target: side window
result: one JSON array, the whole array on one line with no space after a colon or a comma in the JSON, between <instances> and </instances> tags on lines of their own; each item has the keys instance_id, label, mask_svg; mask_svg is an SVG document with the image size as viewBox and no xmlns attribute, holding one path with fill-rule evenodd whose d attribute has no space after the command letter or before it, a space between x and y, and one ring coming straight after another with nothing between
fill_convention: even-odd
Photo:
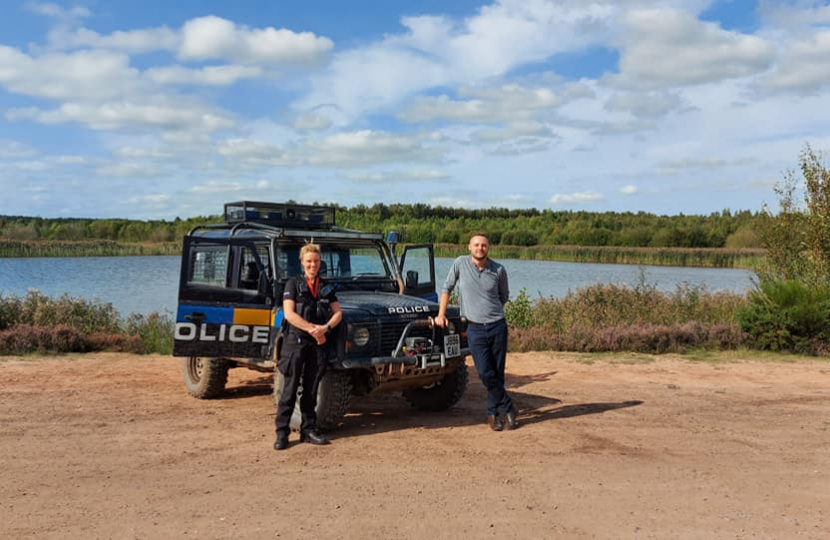
<instances>
[{"instance_id":1,"label":"side window","mask_svg":"<svg viewBox=\"0 0 830 540\"><path fill-rule=\"evenodd\" d=\"M242 247L240 250L240 260L238 282L240 288L244 289L257 290L261 271L258 266L252 249L248 247ZM256 246L257 254L262 265L264 265L263 270L268 275L270 275L270 269L268 266L270 260L268 247L264 245Z\"/></svg>"},{"instance_id":2,"label":"side window","mask_svg":"<svg viewBox=\"0 0 830 540\"><path fill-rule=\"evenodd\" d=\"M277 272L276 279L285 279L296 276L301 275L301 266L299 260L299 252L300 246L292 245L281 245L278 250L276 256Z\"/></svg>"},{"instance_id":3,"label":"side window","mask_svg":"<svg viewBox=\"0 0 830 540\"><path fill-rule=\"evenodd\" d=\"M197 245L191 245L188 282L192 284L209 285L213 286L224 287L226 283L226 279L228 262L228 247L221 245Z\"/></svg>"},{"instance_id":4,"label":"side window","mask_svg":"<svg viewBox=\"0 0 830 540\"><path fill-rule=\"evenodd\" d=\"M417 248L408 251L405 260L405 266L403 270L404 279L406 280L407 287L418 288L430 285L432 278L430 264L430 251L426 248Z\"/></svg>"}]
</instances>

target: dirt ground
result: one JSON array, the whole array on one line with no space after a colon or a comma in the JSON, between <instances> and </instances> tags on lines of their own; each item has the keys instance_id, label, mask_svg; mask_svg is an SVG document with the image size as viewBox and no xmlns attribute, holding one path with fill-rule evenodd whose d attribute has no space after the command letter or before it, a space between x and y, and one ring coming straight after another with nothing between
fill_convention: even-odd
<instances>
[{"instance_id":1,"label":"dirt ground","mask_svg":"<svg viewBox=\"0 0 830 540\"><path fill-rule=\"evenodd\" d=\"M199 401L185 394L178 359L107 354L52 358L0 358L0 538L454 538L830 538L830 364L827 360L694 362L677 357L605 356L600 358L556 353L510 354L507 382L520 411L521 428L495 434L484 425L484 392L472 369L469 391L459 405L444 414L416 412L395 394L358 398L327 448L293 442L285 452L273 452L273 412L269 375L239 369L232 370L226 399Z\"/></svg>"}]
</instances>

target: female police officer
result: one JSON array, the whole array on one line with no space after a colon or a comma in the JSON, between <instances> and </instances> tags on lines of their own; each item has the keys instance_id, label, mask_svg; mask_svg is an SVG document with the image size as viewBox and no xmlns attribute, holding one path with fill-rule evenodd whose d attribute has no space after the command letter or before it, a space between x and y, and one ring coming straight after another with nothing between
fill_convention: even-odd
<instances>
[{"instance_id":1,"label":"female police officer","mask_svg":"<svg viewBox=\"0 0 830 540\"><path fill-rule=\"evenodd\" d=\"M276 433L275 450L282 450L288 447L289 424L295 405L298 388L302 383L303 391L299 401L302 418L300 441L318 445L329 444L328 439L316 430L316 411L317 389L327 367L327 333L341 322L342 316L339 303L332 287L324 284L318 275L321 263L321 251L318 245L308 243L300 251L300 261L305 275L289 279L286 284L283 296L283 311L288 327L279 356L278 368L284 377L284 385L279 400L276 417Z\"/></svg>"}]
</instances>

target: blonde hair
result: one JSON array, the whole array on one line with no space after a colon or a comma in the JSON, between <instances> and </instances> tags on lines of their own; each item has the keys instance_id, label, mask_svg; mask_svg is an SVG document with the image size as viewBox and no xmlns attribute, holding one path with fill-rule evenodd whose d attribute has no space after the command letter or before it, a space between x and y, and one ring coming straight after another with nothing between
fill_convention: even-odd
<instances>
[{"instance_id":1,"label":"blonde hair","mask_svg":"<svg viewBox=\"0 0 830 540\"><path fill-rule=\"evenodd\" d=\"M306 243L301 249L299 255L299 259L302 260L306 254L311 253L315 253L319 256L321 256L321 249L319 245L312 243Z\"/></svg>"}]
</instances>

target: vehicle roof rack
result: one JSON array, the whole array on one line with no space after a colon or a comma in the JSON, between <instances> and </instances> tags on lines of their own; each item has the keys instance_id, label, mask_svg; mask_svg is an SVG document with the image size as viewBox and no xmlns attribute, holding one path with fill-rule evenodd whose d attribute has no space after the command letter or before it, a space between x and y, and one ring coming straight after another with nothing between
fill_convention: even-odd
<instances>
[{"instance_id":1,"label":"vehicle roof rack","mask_svg":"<svg viewBox=\"0 0 830 540\"><path fill-rule=\"evenodd\" d=\"M246 201L225 203L224 208L225 222L230 223L258 223L276 227L288 227L308 229L332 229L335 225L335 207L305 205L289 203L277 203Z\"/></svg>"}]
</instances>

